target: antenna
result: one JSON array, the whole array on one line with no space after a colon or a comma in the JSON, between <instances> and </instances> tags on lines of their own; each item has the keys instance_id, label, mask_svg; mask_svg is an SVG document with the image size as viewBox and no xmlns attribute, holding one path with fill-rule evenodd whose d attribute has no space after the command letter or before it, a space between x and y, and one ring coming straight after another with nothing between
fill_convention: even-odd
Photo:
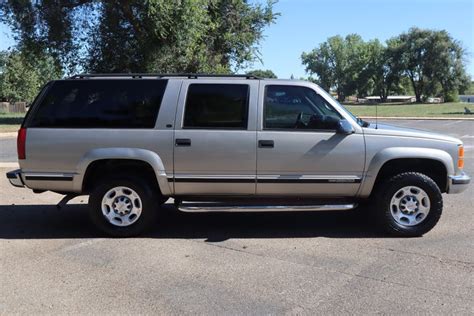
<instances>
[{"instance_id":1,"label":"antenna","mask_svg":"<svg viewBox=\"0 0 474 316\"><path fill-rule=\"evenodd\" d=\"M375 125L375 129L378 129L378 102L376 102L376 118L375 116L376 121Z\"/></svg>"}]
</instances>

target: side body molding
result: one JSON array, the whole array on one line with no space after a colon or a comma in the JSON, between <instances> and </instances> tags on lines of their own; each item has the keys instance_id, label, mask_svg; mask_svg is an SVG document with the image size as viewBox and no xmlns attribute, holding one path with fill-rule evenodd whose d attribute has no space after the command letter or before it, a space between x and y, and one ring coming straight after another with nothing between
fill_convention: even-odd
<instances>
[{"instance_id":1,"label":"side body molding","mask_svg":"<svg viewBox=\"0 0 474 316\"><path fill-rule=\"evenodd\" d=\"M85 174L88 167L94 161L106 159L130 159L143 161L148 163L153 168L161 191L163 195L167 196L171 195L173 191L168 182L166 171L163 163L160 157L152 151L138 148L99 148L88 151L82 158L77 167L77 174L74 178L74 191L79 192L81 191Z\"/></svg>"},{"instance_id":2,"label":"side body molding","mask_svg":"<svg viewBox=\"0 0 474 316\"><path fill-rule=\"evenodd\" d=\"M430 148L406 147L390 147L382 150L375 154L370 161L360 190L358 196L364 198L369 196L372 191L375 181L380 170L385 163L391 160L398 159L413 159L415 158L435 160L443 163L447 171L447 175L452 175L455 173L453 160L450 154L443 150Z\"/></svg>"}]
</instances>

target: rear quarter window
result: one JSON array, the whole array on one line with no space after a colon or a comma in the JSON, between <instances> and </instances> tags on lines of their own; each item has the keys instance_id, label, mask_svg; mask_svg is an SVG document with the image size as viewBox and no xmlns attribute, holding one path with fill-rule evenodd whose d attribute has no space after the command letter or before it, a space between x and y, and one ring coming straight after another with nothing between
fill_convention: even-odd
<instances>
[{"instance_id":1,"label":"rear quarter window","mask_svg":"<svg viewBox=\"0 0 474 316\"><path fill-rule=\"evenodd\" d=\"M54 82L35 109L27 123L27 127L64 128L154 128L164 92L166 88L167 80L146 79L132 80L107 80L95 79L93 80L68 80Z\"/></svg>"}]
</instances>

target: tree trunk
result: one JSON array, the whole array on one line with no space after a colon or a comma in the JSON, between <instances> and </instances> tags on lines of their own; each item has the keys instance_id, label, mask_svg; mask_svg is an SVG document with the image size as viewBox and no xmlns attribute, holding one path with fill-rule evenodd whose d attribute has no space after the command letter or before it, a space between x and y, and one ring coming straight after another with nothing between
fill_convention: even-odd
<instances>
[{"instance_id":1,"label":"tree trunk","mask_svg":"<svg viewBox=\"0 0 474 316\"><path fill-rule=\"evenodd\" d=\"M421 97L421 92L419 90L415 90L416 101L417 103L421 103L422 102Z\"/></svg>"},{"instance_id":2,"label":"tree trunk","mask_svg":"<svg viewBox=\"0 0 474 316\"><path fill-rule=\"evenodd\" d=\"M387 101L388 93L388 89L386 89L382 88L380 91L379 95L380 99L381 102L385 102Z\"/></svg>"},{"instance_id":3,"label":"tree trunk","mask_svg":"<svg viewBox=\"0 0 474 316\"><path fill-rule=\"evenodd\" d=\"M414 79L412 75L410 75L410 81L411 81L414 92L415 92L416 100L417 103L421 103L422 102L421 98L421 94L423 89L422 90L422 86L419 82L417 85L417 83Z\"/></svg>"},{"instance_id":4,"label":"tree trunk","mask_svg":"<svg viewBox=\"0 0 474 316\"><path fill-rule=\"evenodd\" d=\"M339 90L337 90L337 93L338 101L341 102L345 101L345 96L343 92Z\"/></svg>"}]
</instances>

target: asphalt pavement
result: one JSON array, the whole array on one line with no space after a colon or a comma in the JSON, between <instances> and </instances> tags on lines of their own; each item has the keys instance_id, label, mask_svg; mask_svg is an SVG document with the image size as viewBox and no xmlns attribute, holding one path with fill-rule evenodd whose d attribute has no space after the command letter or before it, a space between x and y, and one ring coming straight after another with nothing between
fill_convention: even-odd
<instances>
[{"instance_id":1,"label":"asphalt pavement","mask_svg":"<svg viewBox=\"0 0 474 316\"><path fill-rule=\"evenodd\" d=\"M17 160L16 143L16 138L11 136L7 137L2 137L0 133L0 162L16 162Z\"/></svg>"},{"instance_id":2,"label":"asphalt pavement","mask_svg":"<svg viewBox=\"0 0 474 316\"><path fill-rule=\"evenodd\" d=\"M170 204L164 208L155 229L144 237L126 239L106 238L95 230L87 218L86 197L78 197L60 211L54 206L62 196L49 192L38 194L10 186L4 176L0 176L0 314L167 314L467 314L474 314L474 210L473 185L460 195L444 195L444 211L439 224L430 232L421 238L390 238L377 232L366 217L356 212L229 214L180 214ZM466 172L474 174L474 123L466 121L390 121L391 124L437 131L462 138L466 149ZM15 161L15 139L0 139L1 162ZM0 164L0 174L8 171Z\"/></svg>"}]
</instances>

